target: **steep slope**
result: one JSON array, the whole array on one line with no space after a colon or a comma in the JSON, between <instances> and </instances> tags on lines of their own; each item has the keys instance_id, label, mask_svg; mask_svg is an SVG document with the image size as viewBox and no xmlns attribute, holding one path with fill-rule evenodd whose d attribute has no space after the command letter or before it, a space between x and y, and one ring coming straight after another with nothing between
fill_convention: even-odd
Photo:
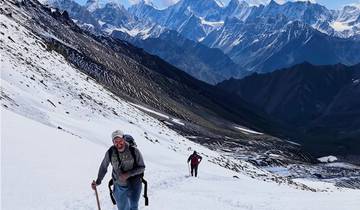
<instances>
[{"instance_id":1,"label":"steep slope","mask_svg":"<svg viewBox=\"0 0 360 210\"><path fill-rule=\"evenodd\" d=\"M248 102L259 107L263 108L266 112L303 131L305 137L299 137L300 141L307 144L312 152L320 154L326 152L332 152L340 154L358 154L360 144L358 140L360 127L359 118L359 87L358 83L360 70L360 66L347 67L343 65L325 66L315 66L308 63L304 63L290 68L277 71L267 74L255 74L240 80L228 80L218 85L220 87L236 94Z\"/></svg>"},{"instance_id":2,"label":"steep slope","mask_svg":"<svg viewBox=\"0 0 360 210\"><path fill-rule=\"evenodd\" d=\"M333 22L335 18L333 12L326 8L326 7L319 4L308 1L295 1L293 2L289 1L283 4L279 4L272 0L268 5L261 10L259 16L266 17L281 15L284 15L288 19L292 21L300 21L307 24L315 29L323 32L329 34L333 33L333 29L329 23Z\"/></svg>"},{"instance_id":3,"label":"steep slope","mask_svg":"<svg viewBox=\"0 0 360 210\"><path fill-rule=\"evenodd\" d=\"M158 57L150 55L126 42L122 42L105 36L96 36L83 31L69 19L66 13L51 10L32 0L27 0L20 3L7 3L6 13L14 19L20 26L25 27L39 38L44 48L51 52L58 52L70 63L101 84L115 95L151 108L163 113L171 117L155 116L162 120L177 118L182 123L171 123L171 127L185 135L196 136L195 141L212 148L217 148L220 144L222 149L234 152L241 150L245 153L255 157L260 165L287 164L297 162L309 162L314 159L302 151L301 147L275 137L282 132L276 121L271 119L265 114L250 106L245 102L235 98L220 89L195 79L165 62ZM262 131L257 134L242 131L238 128ZM273 156L269 151L275 150L278 156ZM13 32L9 31L6 36L10 37ZM11 52L12 47L3 47ZM28 48L26 42L22 48ZM271 135L264 132L268 130Z\"/></svg>"},{"instance_id":4,"label":"steep slope","mask_svg":"<svg viewBox=\"0 0 360 210\"><path fill-rule=\"evenodd\" d=\"M233 18L234 17L238 19L243 21L246 20L251 13L251 12L254 8L255 7L251 7L246 1L236 0L231 0L223 11L223 13L222 13L224 17L223 19L229 18Z\"/></svg>"},{"instance_id":5,"label":"steep slope","mask_svg":"<svg viewBox=\"0 0 360 210\"><path fill-rule=\"evenodd\" d=\"M243 168L239 173L219 166L213 162L221 160L222 164L231 163L228 159L224 159L217 153L206 149L190 142L183 137L168 129L159 122L125 103L120 103L116 101L116 109L127 111L125 115L110 117L102 117L100 112L88 112L89 117L82 111L83 116L75 115L79 110L69 108L71 115L65 119L58 118L64 113L54 116L52 110L43 109L43 113L52 120L56 120L57 124L67 129L71 127L72 134L66 131L51 127L4 109L2 104L0 117L8 123L0 125L3 131L1 135L2 143L6 148L2 154L1 164L3 172L2 177L2 209L7 210L18 208L25 208L30 210L49 209L96 209L96 202L94 193L90 188L90 181L96 177L98 165L101 161L105 152L110 145L109 132L120 127L126 132L130 133L136 137L138 147L142 152L146 161L146 178L149 184L148 194L151 204L145 208L143 198L140 199L140 208L163 210L170 208L174 210L207 208L208 209L239 209L240 206L246 208L266 209L270 206L275 209L281 208L285 205L293 209L301 209L307 205L319 209L329 209L329 205L335 209L341 206L351 210L355 210L358 204L353 202L359 195L359 191L346 189L338 190L331 184L319 182L313 182L307 183L319 189L316 193L300 189L304 186L300 184L287 185L264 181L252 178L242 171L250 169L254 172L253 177L259 176L282 180L270 174L255 168L247 163L236 164ZM199 179L188 177L187 168L185 162L188 154L194 148L204 156L204 160L201 165ZM106 181L111 178L108 173L102 185L98 186L101 207L105 209L113 209L109 196ZM27 132L27 139L19 138L18 131ZM334 192L320 192L327 188ZM300 200L304 203L301 207L296 203ZM27 172L19 174L19 168ZM106 92L97 92L103 97ZM52 83L47 79L47 86ZM34 115L27 113L29 118ZM238 194L244 194L239 199ZM279 199L272 197L277 195Z\"/></svg>"},{"instance_id":6,"label":"steep slope","mask_svg":"<svg viewBox=\"0 0 360 210\"><path fill-rule=\"evenodd\" d=\"M62 54L48 48L45 39L32 31L28 24L24 11L5 3L5 9L0 8L1 96L1 143L3 148L1 161L2 177L2 210L20 209L38 210L45 209L67 209L71 210L96 209L96 200L90 184L97 174L98 166L111 142L109 134L116 129L121 129L135 137L138 147L143 153L146 163L146 178L149 183L149 191L150 205L146 209L162 210L171 209L175 210L186 209L192 210L204 208L211 210L216 209L269 209L280 209L285 206L297 210L314 207L318 209L343 208L354 210L358 207L359 190L339 189L332 184L317 181L293 180L274 175L258 168L249 163L232 158L229 154L220 151L216 152L194 143L168 127L162 122L141 111L134 105L112 93L68 61ZM200 166L200 175L197 179L189 177L186 163L187 155L196 149L205 159ZM106 182L109 178L109 173L103 184L99 186L100 201L102 209L113 209L109 196ZM304 186L301 182L306 182L314 189ZM145 208L141 199L139 208Z\"/></svg>"},{"instance_id":7,"label":"steep slope","mask_svg":"<svg viewBox=\"0 0 360 210\"><path fill-rule=\"evenodd\" d=\"M359 204L357 200L360 190L338 189L331 184L311 181L306 183L320 189L316 193L281 184L254 179L246 175L223 168L206 160L215 153L192 144L182 137L177 135L173 142L167 140L167 136L163 138L156 134L157 144L152 143L143 136L137 136L138 147L142 152L146 161L146 178L149 184L148 194L150 205L145 207L143 198L140 199L140 208L145 208L151 210L166 210L170 208L174 210L188 209L192 210L204 208L211 210L220 209L236 210L240 208L247 209L255 208L260 210L269 208L280 209L285 206L297 210L315 207L319 210L345 208L349 210L356 210ZM3 169L2 180L2 209L7 210L21 208L32 210L52 209L56 210L65 209L73 210L86 209L96 209L96 198L90 187L90 181L96 177L97 169L110 142L108 131L112 128L118 128L119 124L114 124L114 119L101 122L107 123L107 127L100 123L92 124L103 131L86 138L80 134L93 131L84 127L79 120L73 123L73 129L79 136L72 135L44 125L1 108L2 119L8 122L0 127L5 131L1 133L2 142L7 149L2 154L1 164ZM199 179L188 177L185 161L189 152L185 146L195 149L203 154L204 160L200 167ZM132 134L147 132L150 136L162 130L154 120L148 119L153 123L145 122L153 126L147 130L143 127L132 129L131 125L119 120L123 129ZM102 209L114 209L108 194L108 189L106 183L110 178L109 173L98 188ZM26 142L16 134L20 130L28 133ZM184 144L180 146L176 143L183 140ZM19 174L19 168L27 171ZM325 189L331 190L331 192L320 192ZM138 116L147 117L138 112ZM59 155L54 155L54 148Z\"/></svg>"}]
</instances>

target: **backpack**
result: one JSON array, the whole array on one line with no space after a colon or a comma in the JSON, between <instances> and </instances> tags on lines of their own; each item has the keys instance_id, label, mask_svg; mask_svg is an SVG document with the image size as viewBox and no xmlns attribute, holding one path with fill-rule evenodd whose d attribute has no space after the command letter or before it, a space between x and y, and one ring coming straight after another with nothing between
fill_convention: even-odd
<instances>
[{"instance_id":1,"label":"backpack","mask_svg":"<svg viewBox=\"0 0 360 210\"><path fill-rule=\"evenodd\" d=\"M136 143L134 139L131 135L126 134L122 136L124 137L122 138L124 138L126 142L128 142L130 146L135 147L137 147Z\"/></svg>"},{"instance_id":2,"label":"backpack","mask_svg":"<svg viewBox=\"0 0 360 210\"><path fill-rule=\"evenodd\" d=\"M122 136L129 145L129 149L133 159L134 159L134 163L133 167L137 167L136 156L135 152L135 148L137 147L136 143L134 139L131 135L126 134ZM147 187L147 181L143 178L144 174L144 173L141 174L134 177L140 177L141 180L144 185L144 195L143 195L145 199L145 206L148 206ZM113 204L116 205L116 202L114 197L113 192L112 186L114 185L113 179L110 179L108 185L108 186L110 193L110 197L112 201ZM111 161L111 159L113 152L118 152L115 146L111 146L108 151L109 158ZM120 165L120 159L118 159ZM118 156L117 156L118 158L120 157Z\"/></svg>"},{"instance_id":3,"label":"backpack","mask_svg":"<svg viewBox=\"0 0 360 210\"><path fill-rule=\"evenodd\" d=\"M198 165L199 164L199 160L200 156L196 154L192 154L191 157L191 165Z\"/></svg>"}]
</instances>

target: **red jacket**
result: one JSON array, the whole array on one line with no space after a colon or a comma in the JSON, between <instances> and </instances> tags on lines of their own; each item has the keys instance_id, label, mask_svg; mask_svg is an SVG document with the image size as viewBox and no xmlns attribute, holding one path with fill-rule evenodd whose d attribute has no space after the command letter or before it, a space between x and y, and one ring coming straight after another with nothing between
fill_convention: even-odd
<instances>
[{"instance_id":1,"label":"red jacket","mask_svg":"<svg viewBox=\"0 0 360 210\"><path fill-rule=\"evenodd\" d=\"M191 160L191 165L197 165L201 162L202 158L201 156L195 153L195 154L190 155L187 162L190 162Z\"/></svg>"}]
</instances>

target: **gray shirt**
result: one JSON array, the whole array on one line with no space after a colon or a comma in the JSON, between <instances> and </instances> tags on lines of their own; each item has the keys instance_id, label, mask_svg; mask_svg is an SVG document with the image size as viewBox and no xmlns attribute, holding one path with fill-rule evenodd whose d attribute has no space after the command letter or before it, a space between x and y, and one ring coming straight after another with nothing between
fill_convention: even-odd
<instances>
[{"instance_id":1,"label":"gray shirt","mask_svg":"<svg viewBox=\"0 0 360 210\"><path fill-rule=\"evenodd\" d=\"M134 146L135 160L133 158L128 144L126 144L124 151L120 152L113 151L110 158L109 154L111 149L107 151L103 160L100 166L97 179L95 184L101 184L102 180L107 172L107 169L110 163L112 164L113 168L112 173L112 177L114 182L122 186L127 186L128 182L122 182L119 178L120 174L129 173L129 178L144 173L145 167L144 161L142 156L139 150ZM120 164L118 163L120 159ZM133 162L136 161L136 164ZM116 156L119 155L119 157Z\"/></svg>"}]
</instances>

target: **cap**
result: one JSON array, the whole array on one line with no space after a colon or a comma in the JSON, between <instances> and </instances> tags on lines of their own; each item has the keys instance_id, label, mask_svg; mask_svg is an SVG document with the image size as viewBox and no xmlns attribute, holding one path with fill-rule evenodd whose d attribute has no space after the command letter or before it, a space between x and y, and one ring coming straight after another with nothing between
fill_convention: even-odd
<instances>
[{"instance_id":1,"label":"cap","mask_svg":"<svg viewBox=\"0 0 360 210\"><path fill-rule=\"evenodd\" d=\"M124 134L121 130L116 130L112 133L111 138L112 136L112 140L114 140L114 138L118 137L123 138Z\"/></svg>"}]
</instances>

